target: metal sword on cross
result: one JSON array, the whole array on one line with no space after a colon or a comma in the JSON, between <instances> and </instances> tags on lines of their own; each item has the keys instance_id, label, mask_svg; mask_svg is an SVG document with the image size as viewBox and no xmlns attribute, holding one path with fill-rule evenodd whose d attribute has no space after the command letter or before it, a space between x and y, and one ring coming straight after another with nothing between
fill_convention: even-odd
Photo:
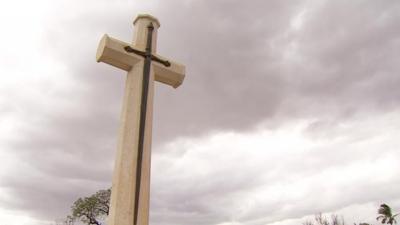
<instances>
[{"instance_id":1,"label":"metal sword on cross","mask_svg":"<svg viewBox=\"0 0 400 225\"><path fill-rule=\"evenodd\" d=\"M108 220L108 225L147 225L149 220L150 176L151 154L152 105L154 92L154 81L158 81L176 88L182 84L185 74L185 67L179 63L174 62L156 54L157 29L161 26L156 18L147 14L140 14L134 21L134 37L132 45L104 35L100 42L97 52L96 58L98 62L104 62L128 72L125 85L125 91L122 109L116 160L114 168L110 209Z\"/></svg>"}]
</instances>

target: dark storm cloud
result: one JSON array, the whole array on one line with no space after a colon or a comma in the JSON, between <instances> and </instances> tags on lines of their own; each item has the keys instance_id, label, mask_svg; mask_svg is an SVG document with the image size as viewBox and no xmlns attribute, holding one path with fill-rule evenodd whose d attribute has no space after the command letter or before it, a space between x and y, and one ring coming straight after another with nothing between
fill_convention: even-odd
<instances>
[{"instance_id":1,"label":"dark storm cloud","mask_svg":"<svg viewBox=\"0 0 400 225\"><path fill-rule=\"evenodd\" d=\"M241 4L224 1L218 1L212 4L196 1L189 5L180 12L172 14L169 10L161 13L161 17L165 17L165 24L172 32L165 32L168 36L161 41L160 46L167 46L172 49L170 54L178 55L187 65L187 77L184 85L179 92L168 95L173 101L164 100L162 90L159 91L156 107L165 111L158 114L159 123L166 124L159 127L160 136L166 136L173 132L168 127L175 127L176 131L182 134L199 133L211 129L234 129L249 128L262 118L270 117L274 115L284 97L280 92L284 92L285 86L279 66L279 57L275 56L269 45L271 41L286 30L292 16L299 4L286 5L282 2L274 1L267 6L263 1L255 1L250 4ZM170 119L173 114L184 115L190 115L190 117L179 116L178 120ZM196 46L195 49L182 48L186 51L176 51L185 46ZM168 21L172 20L185 22L181 24ZM179 42L173 42L178 38L182 40ZM179 7L178 2L172 8ZM160 38L164 34L160 32Z\"/></svg>"},{"instance_id":2,"label":"dark storm cloud","mask_svg":"<svg viewBox=\"0 0 400 225\"><path fill-rule=\"evenodd\" d=\"M183 85L176 90L158 83L156 87L154 132L155 152L161 154L170 154L159 147L177 137L198 135L217 130L239 130L250 129L266 119L277 123L299 117L315 118L317 122L309 127L308 132L317 133L357 114L366 114L393 110L397 108L400 100L400 80L399 71L400 33L396 27L400 22L400 4L395 1L336 1L332 2L270 1L177 1L159 2L153 14L161 20L158 48L160 54L186 64L187 74ZM86 13L64 12L61 7L55 11L64 15L58 19L55 14L45 31L46 52L67 66L69 75L79 87L48 94L51 104L62 98L71 102L72 106L47 105L44 113L38 108L27 109L38 120L26 121L25 129L21 129L17 140L6 144L27 164L27 168L17 168L13 176L2 180L0 184L8 188L16 199L9 203L10 207L29 209L35 215L49 219L56 218L67 212L70 203L78 197L110 185L110 181L125 73L104 64L97 64L94 59L98 41L104 32L129 43L132 35L132 16L139 12L134 8L81 5ZM222 223L228 214L220 211L211 211L208 204L224 193L230 196L258 183L245 175L252 171L248 169L229 180L210 179L190 180L183 181L181 186L175 184L172 175L170 183L155 179L155 190L152 204L154 209L153 221L167 224L175 224L179 218L187 225L196 213L198 224ZM303 23L299 29L292 28L293 20L304 10ZM32 167L36 172L25 177L24 182L16 178ZM41 199L46 201L37 207L33 207ZM304 210L295 215L301 216L310 211ZM254 213L260 216L264 211Z\"/></svg>"},{"instance_id":3,"label":"dark storm cloud","mask_svg":"<svg viewBox=\"0 0 400 225\"><path fill-rule=\"evenodd\" d=\"M400 91L396 87L400 82L400 78L396 75L400 65L396 62L399 50L398 33L395 25L399 23L399 4L393 1L373 4L363 1L349 3L340 1L310 4L276 2L254 1L250 4L241 4L237 2L217 1L212 4L196 1L189 4L171 3L170 7L160 11L160 17L163 22L160 32L160 52L174 56L187 64L187 77L183 86L176 93L159 87L155 105L156 113L156 141L174 135L197 133L212 129L237 129L250 128L265 118L283 117L311 117L322 112L327 113L328 117L344 119L360 112L390 110L398 106L400 98ZM303 25L300 30L293 30L291 26L292 20L305 9ZM183 9L172 13L173 8Z\"/></svg>"},{"instance_id":4,"label":"dark storm cloud","mask_svg":"<svg viewBox=\"0 0 400 225\"><path fill-rule=\"evenodd\" d=\"M187 67L187 75L183 85L176 90L162 85L157 85L155 105L155 123L161 125L154 128L156 140L164 141L178 135L200 133L210 129L229 129L248 128L261 119L274 115L282 99L285 86L278 57L271 51L269 42L286 31L292 15L298 9L298 4L286 5L277 1L269 4L267 9L262 0L249 5L217 1L211 5L198 1L189 3L171 2L166 6L160 5L156 13L162 24L159 33L159 53L163 55L184 63ZM120 109L113 104L120 104L125 73L117 70L107 69L108 65L95 65L93 58L98 40L104 32L128 42L131 40L132 30L131 20L125 21L130 17L120 13L108 21L93 19L102 17L100 12L95 12L87 19L75 18L62 28L66 30L56 29L50 42L58 46L56 57L65 56L61 60L66 62L76 78L93 90L93 101L86 104L98 104L95 99L101 99L105 106L109 108L114 107L116 112ZM71 32L77 34L74 39L66 42L64 36ZM70 47L58 49L69 42ZM177 8L183 9L176 12L170 11ZM75 46L85 46L77 51ZM128 15L133 14L124 9Z\"/></svg>"},{"instance_id":5,"label":"dark storm cloud","mask_svg":"<svg viewBox=\"0 0 400 225\"><path fill-rule=\"evenodd\" d=\"M328 101L327 103L339 105L345 110L352 107L356 110L367 110L373 108L394 106L400 100L400 92L391 85L399 83L399 78L396 74L400 66L394 62L399 55L395 49L399 49L398 34L396 26L400 20L398 13L399 5L391 1L380 4L376 2L370 4L364 1L359 1L349 5L337 1L309 11L310 15L305 15L304 28L298 35L293 35L291 41L297 44L297 53L300 58L301 65L296 65L300 73L299 79L295 79L296 74L290 77L294 80L299 80L297 85L303 95L313 101L317 99L323 99Z\"/></svg>"},{"instance_id":6,"label":"dark storm cloud","mask_svg":"<svg viewBox=\"0 0 400 225\"><path fill-rule=\"evenodd\" d=\"M254 1L250 4L240 4L236 2L216 1L211 4L199 1L193 1L189 3L169 2L167 6L160 4L155 12L162 23L159 33L159 53L185 63L187 67L187 75L183 85L176 90L161 84L157 84L155 103L155 139L156 143L181 135L199 134L208 130L252 128L258 122L267 118L291 116L312 116L319 111L330 110L333 117L340 116L367 110L375 110L381 107L395 107L400 98L400 91L395 87L400 81L396 73L400 67L395 62L399 46L395 25L400 21L399 16L395 13L399 5L392 2L369 4L362 2L355 2L350 5L344 2L307 4L299 2L288 4L277 1ZM126 21L131 13L126 9L120 9L124 12L114 16L112 20L103 20L102 11L79 17L67 22L60 31L54 33L50 40L57 48L57 58L61 55L77 79L90 90L86 102L88 110L98 107L102 111L118 113L120 109L125 73L116 69L110 69L108 65L96 65L92 58L100 35L106 32L127 42L131 41L132 23ZM292 21L302 10L306 10L302 29L296 31L291 28ZM71 42L62 38L69 33L78 33ZM293 54L298 60L286 57L285 54ZM70 47L59 49L68 42ZM104 104L97 107L99 99ZM77 52L74 46L82 46Z\"/></svg>"}]
</instances>

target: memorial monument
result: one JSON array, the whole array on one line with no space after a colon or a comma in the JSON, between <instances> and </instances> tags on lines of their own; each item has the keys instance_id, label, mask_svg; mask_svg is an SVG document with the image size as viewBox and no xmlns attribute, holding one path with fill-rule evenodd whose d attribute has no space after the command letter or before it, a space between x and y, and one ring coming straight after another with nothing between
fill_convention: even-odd
<instances>
[{"instance_id":1,"label":"memorial monument","mask_svg":"<svg viewBox=\"0 0 400 225\"><path fill-rule=\"evenodd\" d=\"M158 81L176 88L182 84L185 74L185 66L156 54L157 35L160 24L156 18L147 14L140 14L134 21L134 35L132 44L123 42L108 36L104 35L99 44L96 57L97 61L106 63L126 71L127 73L121 116L121 120L115 164L113 175L110 209L107 225L148 225L149 221L150 176L151 154L152 125L154 86L154 81Z\"/></svg>"}]
</instances>

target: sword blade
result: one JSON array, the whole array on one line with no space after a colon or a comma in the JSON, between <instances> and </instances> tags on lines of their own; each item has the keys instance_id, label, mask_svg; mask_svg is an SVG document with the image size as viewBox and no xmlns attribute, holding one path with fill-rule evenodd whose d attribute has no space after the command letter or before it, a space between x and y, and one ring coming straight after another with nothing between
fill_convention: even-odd
<instances>
[{"instance_id":1,"label":"sword blade","mask_svg":"<svg viewBox=\"0 0 400 225\"><path fill-rule=\"evenodd\" d=\"M135 199L134 220L134 224L137 225L139 209L139 201L141 184L142 166L144 146L145 127L147 108L148 91L149 85L150 74L152 55L152 35L154 28L153 24L151 22L148 27L147 41L145 55L143 72L142 89L141 104L140 111L139 134L138 153L137 157L136 178Z\"/></svg>"}]
</instances>

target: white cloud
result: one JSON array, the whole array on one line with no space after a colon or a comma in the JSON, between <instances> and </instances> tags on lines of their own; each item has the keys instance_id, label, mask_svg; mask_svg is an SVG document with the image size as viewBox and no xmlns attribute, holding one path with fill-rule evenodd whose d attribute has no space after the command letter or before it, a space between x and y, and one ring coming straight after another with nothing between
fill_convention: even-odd
<instances>
[{"instance_id":1,"label":"white cloud","mask_svg":"<svg viewBox=\"0 0 400 225\"><path fill-rule=\"evenodd\" d=\"M277 130L262 129L248 133L226 132L216 133L200 138L181 139L166 145L162 153L154 156L153 170L155 198L161 198L167 205L169 195L178 195L176 204L182 204L179 200L188 198L188 210L197 208L208 212L198 217L214 214L220 215L226 222L230 220L250 224L266 224L292 218L300 218L320 212L335 212L351 204L356 204L378 207L380 202L393 198L399 200L400 196L389 186L399 187L398 173L400 166L400 155L398 149L400 118L396 112L371 118L362 118L319 130L318 132L338 132L334 138L315 139L308 133L309 126L315 121L291 121ZM348 211L342 210L346 217L355 219Z\"/></svg>"},{"instance_id":2,"label":"white cloud","mask_svg":"<svg viewBox=\"0 0 400 225\"><path fill-rule=\"evenodd\" d=\"M0 87L0 220L13 224L43 224L38 218L52 219L67 214L73 200L109 185L124 76L105 66L94 63L94 55L99 36L107 32L128 42L131 38L132 18L138 12L155 13L161 21L160 48L182 59L188 67L187 80L182 88L172 91L157 87L155 122L153 174L152 220L154 224L258 224L294 225L318 211L343 213L350 223L359 219L373 222L376 208L383 200L399 209L399 153L398 62L398 4L389 3L311 1L299 4L288 4L281 1L256 1L252 4L229 1L169 1L165 4L160 1L133 2L123 1L22 1L9 1L0 8L1 44Z\"/></svg>"},{"instance_id":3,"label":"white cloud","mask_svg":"<svg viewBox=\"0 0 400 225\"><path fill-rule=\"evenodd\" d=\"M23 212L17 211L12 211L0 208L0 220L2 224L9 225L50 225L50 223L46 221L41 221L37 220L34 218L24 214Z\"/></svg>"}]
</instances>

